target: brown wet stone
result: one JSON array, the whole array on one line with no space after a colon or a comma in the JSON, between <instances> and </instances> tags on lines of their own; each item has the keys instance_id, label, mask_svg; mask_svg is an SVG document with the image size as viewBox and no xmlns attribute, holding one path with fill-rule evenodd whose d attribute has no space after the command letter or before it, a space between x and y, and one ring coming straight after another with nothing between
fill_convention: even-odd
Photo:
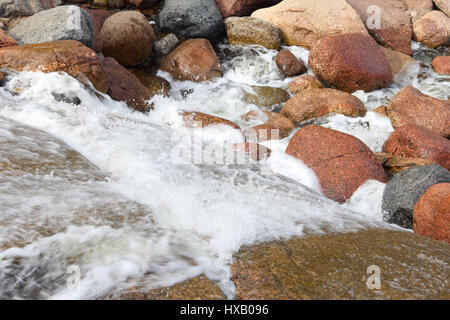
<instances>
[{"instance_id":1,"label":"brown wet stone","mask_svg":"<svg viewBox=\"0 0 450 320\"><path fill-rule=\"evenodd\" d=\"M100 60L94 51L77 41L71 40L62 40L53 42L7 47L0 49L0 68L9 68L21 71L25 70L30 71L40 71L46 73L63 71L83 82L86 76L96 89L104 93L108 91L108 85L106 77L102 69Z\"/></svg>"},{"instance_id":2,"label":"brown wet stone","mask_svg":"<svg viewBox=\"0 0 450 320\"><path fill-rule=\"evenodd\" d=\"M142 287L137 286L118 292L110 294L101 298L101 300L222 300L226 299L226 296L214 282L204 275L201 275L176 284L172 286L154 289L150 290L146 290Z\"/></svg>"},{"instance_id":3,"label":"brown wet stone","mask_svg":"<svg viewBox=\"0 0 450 320\"><path fill-rule=\"evenodd\" d=\"M260 107L269 108L275 105L281 104L288 100L290 96L288 92L280 88L273 87L267 86L252 86L254 93L246 93L243 98L244 101L249 104L253 104Z\"/></svg>"},{"instance_id":4,"label":"brown wet stone","mask_svg":"<svg viewBox=\"0 0 450 320\"><path fill-rule=\"evenodd\" d=\"M421 126L437 134L447 138L450 137L450 102L447 100L440 100L422 93L421 91L411 86L407 86L400 90L390 102L387 111L393 127L397 128L407 124L413 124Z\"/></svg>"},{"instance_id":5,"label":"brown wet stone","mask_svg":"<svg viewBox=\"0 0 450 320\"><path fill-rule=\"evenodd\" d=\"M257 245L244 247L234 256L232 280L236 287L236 299L387 299L450 299L448 286L450 255L450 246L446 243L425 238L410 232L372 229L351 233L320 235L303 238L293 238L288 240L268 242ZM371 274L367 274L367 268L372 265L379 266L381 275L381 290L368 289L366 282Z\"/></svg>"}]
</instances>

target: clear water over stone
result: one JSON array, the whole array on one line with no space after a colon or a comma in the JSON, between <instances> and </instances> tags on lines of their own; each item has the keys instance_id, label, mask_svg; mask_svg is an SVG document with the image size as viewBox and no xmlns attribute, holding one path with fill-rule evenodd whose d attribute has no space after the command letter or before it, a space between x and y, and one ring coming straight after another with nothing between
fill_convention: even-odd
<instances>
[{"instance_id":1,"label":"clear water over stone","mask_svg":"<svg viewBox=\"0 0 450 320\"><path fill-rule=\"evenodd\" d=\"M154 110L149 114L134 113L123 104L84 88L74 79L64 74L10 73L0 93L0 298L96 298L114 289L129 287L145 276L153 286L169 285L203 272L217 282L229 297L234 297L229 266L232 256L241 246L271 239L337 231L351 231L369 227L394 228L382 221L381 200L384 184L370 181L360 188L348 203L340 205L322 196L314 173L302 163L284 153L290 137L264 143L273 150L271 158L259 163L211 163L207 147L201 154L204 161L175 161L174 153L193 137L202 138L202 145L224 147L227 142L243 142L242 134L235 129L213 128L203 130L186 128L178 114L178 110L194 110L216 115L236 122L244 128L250 125L243 122L240 116L258 107L245 102L242 97L254 84L286 88L291 79L282 79L273 61L276 52L255 46L243 47L221 45L217 48L225 76L208 83L178 82L159 72L172 83L171 98L153 97ZM369 111L365 117L351 118L335 115L320 119L315 123L355 135L377 152L393 130L388 119ZM436 75L431 68L431 57L439 53L414 44L415 56L422 61L421 70L412 70L411 80L403 79L426 93L446 100L450 91L450 77ZM367 94L355 92L370 110L388 102L401 87L395 84L388 88ZM81 281L77 289L67 287L69 265L80 267ZM308 51L299 47L287 47L307 65Z\"/></svg>"}]
</instances>

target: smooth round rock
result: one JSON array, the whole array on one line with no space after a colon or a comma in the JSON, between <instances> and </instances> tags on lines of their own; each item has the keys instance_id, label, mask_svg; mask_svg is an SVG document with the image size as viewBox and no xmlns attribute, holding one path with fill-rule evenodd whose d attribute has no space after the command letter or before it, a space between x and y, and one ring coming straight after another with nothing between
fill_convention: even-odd
<instances>
[{"instance_id":1,"label":"smooth round rock","mask_svg":"<svg viewBox=\"0 0 450 320\"><path fill-rule=\"evenodd\" d=\"M139 65L144 62L148 58L152 51L155 38L153 29L145 17L140 13L132 11L120 12L113 15L106 20L101 30L102 48L103 55L115 58L121 65L130 67Z\"/></svg>"}]
</instances>

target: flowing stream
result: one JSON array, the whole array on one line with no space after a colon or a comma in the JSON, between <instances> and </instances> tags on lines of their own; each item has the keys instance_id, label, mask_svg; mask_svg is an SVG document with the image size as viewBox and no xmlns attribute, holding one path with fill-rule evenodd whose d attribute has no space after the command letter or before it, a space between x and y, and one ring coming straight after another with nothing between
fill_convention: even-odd
<instances>
[{"instance_id":1,"label":"flowing stream","mask_svg":"<svg viewBox=\"0 0 450 320\"><path fill-rule=\"evenodd\" d=\"M241 99L246 92L252 92L251 85L265 85L286 88L291 79L281 79L273 59L277 52L256 46L242 47L222 44L217 49L224 72L224 77L207 83L178 82L162 71L158 73L172 83L171 98L157 96L152 99L154 110L148 114L135 113L121 103L87 89L66 74L29 72L10 72L0 92L0 298L31 299L95 299L114 290L131 287L144 278L149 288L167 285L204 273L216 281L229 298L233 297L230 267L232 256L241 246L267 240L319 233L352 231L370 227L393 228L382 220L381 201L384 184L370 180L359 189L347 203L341 205L322 196L316 176L302 162L286 155L284 151L292 135L280 141L269 141L264 144L273 150L272 157L258 163L214 163L205 149L201 162L176 158L176 152L194 137L201 138L203 145L223 146L227 143L244 141L242 135L235 129L219 127L202 130L185 128L178 113L179 109L201 111L234 121L244 128L257 123L244 123L240 116L257 107ZM431 68L431 58L444 52L425 49L414 42L415 56L422 64L399 76L389 88L367 94L360 92L353 93L371 110L389 101L403 85L411 84L436 98L448 99L450 92L450 76L438 76ZM388 119L369 111L365 117L355 118L333 115L317 120L318 124L351 134L361 139L374 151L378 151L393 130ZM71 265L80 269L81 281L76 289L67 285ZM298 47L286 47L307 65L308 50Z\"/></svg>"}]
</instances>

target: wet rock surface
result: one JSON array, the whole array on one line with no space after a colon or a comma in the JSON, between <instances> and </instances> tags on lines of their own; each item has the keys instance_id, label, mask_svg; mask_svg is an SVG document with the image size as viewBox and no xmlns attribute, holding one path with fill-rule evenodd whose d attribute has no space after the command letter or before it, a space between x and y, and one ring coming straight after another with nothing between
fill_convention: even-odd
<instances>
[{"instance_id":1,"label":"wet rock surface","mask_svg":"<svg viewBox=\"0 0 450 320\"><path fill-rule=\"evenodd\" d=\"M294 54L287 50L281 50L275 58L275 61L279 70L284 77L291 77L300 75L306 72L307 68L303 64L303 63L296 58Z\"/></svg>"},{"instance_id":2,"label":"wet rock surface","mask_svg":"<svg viewBox=\"0 0 450 320\"><path fill-rule=\"evenodd\" d=\"M124 290L110 294L101 298L101 300L223 300L227 298L220 289L214 282L204 275L198 276L168 287L146 290L142 287L137 286Z\"/></svg>"},{"instance_id":3,"label":"wet rock surface","mask_svg":"<svg viewBox=\"0 0 450 320\"><path fill-rule=\"evenodd\" d=\"M189 39L181 44L170 53L165 59L160 66L161 70L165 71L171 74L175 79L195 81L199 82L213 79L213 78L222 76L222 70L216 54L210 42L205 39Z\"/></svg>"},{"instance_id":4,"label":"wet rock surface","mask_svg":"<svg viewBox=\"0 0 450 320\"><path fill-rule=\"evenodd\" d=\"M364 116L367 111L363 103L356 97L346 92L333 89L306 89L295 95L285 103L281 112L285 116L291 120L297 125L307 120L318 118L331 113L336 113L343 114L347 116L355 117Z\"/></svg>"},{"instance_id":5,"label":"wet rock surface","mask_svg":"<svg viewBox=\"0 0 450 320\"><path fill-rule=\"evenodd\" d=\"M266 108L270 108L274 106L279 105L288 100L290 97L289 93L284 90L280 88L273 87L267 86L251 86L254 93L249 92L244 95L243 100L248 103L253 104L257 106Z\"/></svg>"},{"instance_id":6,"label":"wet rock surface","mask_svg":"<svg viewBox=\"0 0 450 320\"><path fill-rule=\"evenodd\" d=\"M215 116L199 112L193 112L183 111L181 115L186 126L194 128L202 128L215 125L225 125L240 130L240 127L232 121Z\"/></svg>"},{"instance_id":7,"label":"wet rock surface","mask_svg":"<svg viewBox=\"0 0 450 320\"><path fill-rule=\"evenodd\" d=\"M234 256L232 280L236 287L236 299L350 299L448 299L447 280L450 248L447 243L428 239L409 232L371 229L352 233L320 235L306 238L293 238L288 240L268 242L257 245L244 247ZM366 284L372 274L367 272L367 268L371 265L379 266L381 274L381 289L369 289Z\"/></svg>"},{"instance_id":8,"label":"wet rock surface","mask_svg":"<svg viewBox=\"0 0 450 320\"><path fill-rule=\"evenodd\" d=\"M108 91L108 83L102 69L100 60L93 50L90 49L79 42L71 40L63 40L55 42L25 45L12 47L0 48L0 68L9 68L21 71L25 70L30 71L41 71L47 73L52 72L63 71L83 82L86 76L96 89L104 93Z\"/></svg>"},{"instance_id":9,"label":"wet rock surface","mask_svg":"<svg viewBox=\"0 0 450 320\"><path fill-rule=\"evenodd\" d=\"M138 111L145 112L150 111L150 106L146 103L150 98L147 88L141 83L137 77L122 66L112 57L109 57L102 60L102 68L106 76L109 85L108 94L114 100L126 102L129 107Z\"/></svg>"}]
</instances>

